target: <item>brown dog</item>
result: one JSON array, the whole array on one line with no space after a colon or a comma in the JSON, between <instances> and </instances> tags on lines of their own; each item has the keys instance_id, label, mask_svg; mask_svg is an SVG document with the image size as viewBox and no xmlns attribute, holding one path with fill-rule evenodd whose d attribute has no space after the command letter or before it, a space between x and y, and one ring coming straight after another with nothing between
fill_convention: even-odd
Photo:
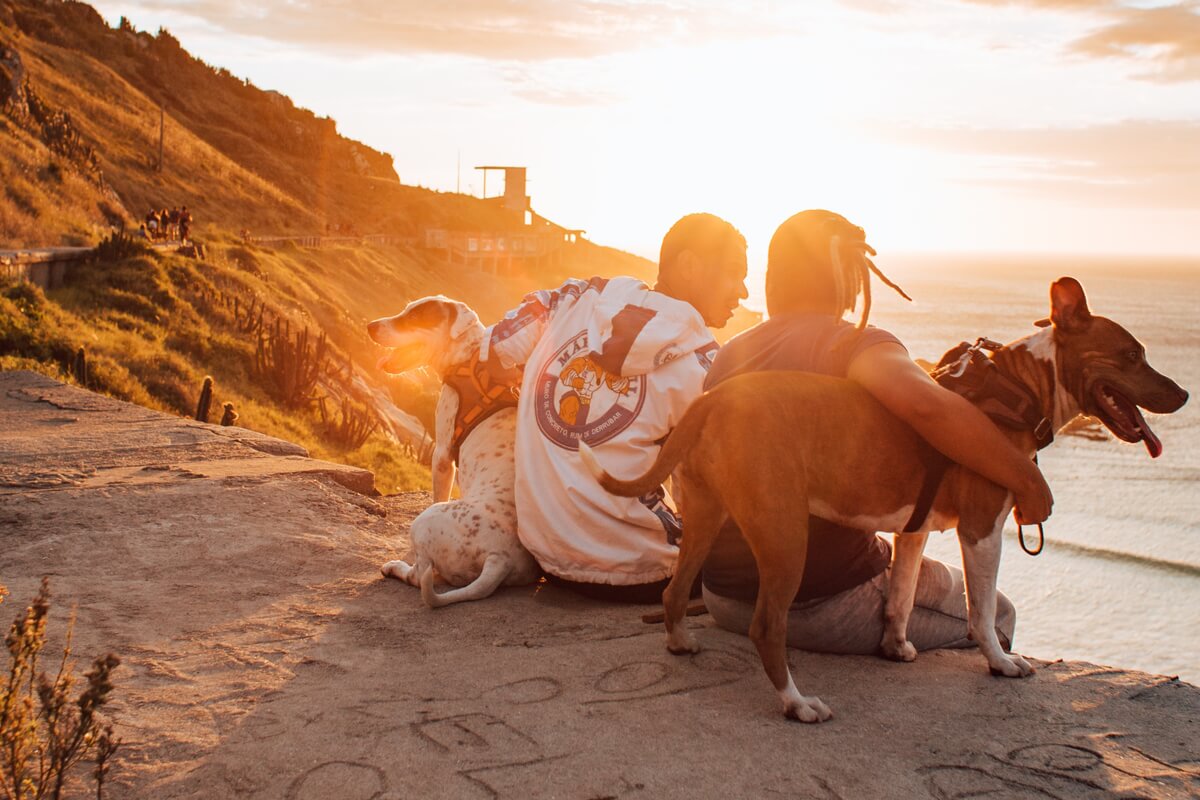
<instances>
[{"instance_id":1,"label":"brown dog","mask_svg":"<svg viewBox=\"0 0 1200 800\"><path fill-rule=\"evenodd\" d=\"M584 444L579 451L608 492L636 497L659 485L678 463L684 508L684 531L677 569L663 596L668 649L677 654L699 650L693 634L682 626L689 590L724 521L731 516L744 535L757 563L761 585L749 634L790 718L813 722L830 718L831 712L818 698L800 696L787 666L785 643L787 611L799 587L805 563L809 514L861 529L901 531L912 513L925 476L930 446L852 381L803 373L778 371L746 374L726 381L694 402L672 433L649 473L625 482L607 475ZM1026 387L1056 431L1082 412L1098 417L1120 440L1144 442L1153 457L1162 447L1137 408L1170 414L1187 402L1187 392L1148 365L1142 345L1118 323L1090 314L1081 285L1071 277L1051 285L1051 320L1038 323L1046 328L996 352L993 363L1009 378ZM917 654L905 636L927 532L957 528L963 556L969 611L969 631L995 674L1021 678L1034 671L1024 658L1004 651L995 632L996 584L1003 524L1014 504L1009 491L958 465L952 465L944 476L923 526L912 534L896 535L882 649L888 657L909 661ZM1017 445L1033 455L1036 450L1032 431L1006 431Z\"/></svg>"}]
</instances>

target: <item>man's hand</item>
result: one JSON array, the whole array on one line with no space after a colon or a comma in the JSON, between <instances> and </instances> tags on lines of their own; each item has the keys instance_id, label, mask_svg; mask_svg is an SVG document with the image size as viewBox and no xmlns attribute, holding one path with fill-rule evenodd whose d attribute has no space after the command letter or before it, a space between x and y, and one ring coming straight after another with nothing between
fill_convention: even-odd
<instances>
[{"instance_id":1,"label":"man's hand","mask_svg":"<svg viewBox=\"0 0 1200 800\"><path fill-rule=\"evenodd\" d=\"M1036 465L1031 464L1033 473L1029 487L1025 490L1015 494L1016 515L1018 524L1025 525L1037 524L1044 521L1050 516L1053 505L1053 497L1051 491L1042 474Z\"/></svg>"}]
</instances>

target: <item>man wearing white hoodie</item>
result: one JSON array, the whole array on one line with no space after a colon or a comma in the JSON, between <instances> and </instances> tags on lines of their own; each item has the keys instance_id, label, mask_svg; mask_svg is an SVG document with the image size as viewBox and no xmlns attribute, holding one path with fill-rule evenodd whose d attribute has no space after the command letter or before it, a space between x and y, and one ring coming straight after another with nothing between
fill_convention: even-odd
<instances>
[{"instance_id":1,"label":"man wearing white hoodie","mask_svg":"<svg viewBox=\"0 0 1200 800\"><path fill-rule=\"evenodd\" d=\"M710 362L718 347L707 327L724 327L741 299L746 298L746 241L731 224L709 214L691 214L678 221L663 239L655 289L633 278L570 280L558 289L534 292L488 331L480 357L507 369L524 366L516 436L516 501L520 539L554 582L598 599L655 603L674 570L680 524L663 489L641 498L619 498L602 490L578 457L578 441L585 440L614 474L639 475L651 466L664 440L693 399L701 394Z\"/></svg>"}]
</instances>

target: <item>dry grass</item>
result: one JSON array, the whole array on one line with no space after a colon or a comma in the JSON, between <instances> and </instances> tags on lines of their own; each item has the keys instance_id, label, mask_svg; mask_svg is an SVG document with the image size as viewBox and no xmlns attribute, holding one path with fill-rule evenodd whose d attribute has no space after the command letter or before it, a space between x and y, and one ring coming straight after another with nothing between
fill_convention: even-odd
<instances>
[{"instance_id":1,"label":"dry grass","mask_svg":"<svg viewBox=\"0 0 1200 800\"><path fill-rule=\"evenodd\" d=\"M102 229L104 220L101 205L105 199L99 189L70 168L63 160L38 141L0 116L0 240L0 246L78 245L92 242Z\"/></svg>"}]
</instances>

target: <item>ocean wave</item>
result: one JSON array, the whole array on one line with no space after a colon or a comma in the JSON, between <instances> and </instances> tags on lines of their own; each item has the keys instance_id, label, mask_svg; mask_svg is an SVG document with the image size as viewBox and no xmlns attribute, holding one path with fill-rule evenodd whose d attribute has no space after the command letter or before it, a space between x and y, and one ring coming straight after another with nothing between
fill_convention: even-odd
<instances>
[{"instance_id":1,"label":"ocean wave","mask_svg":"<svg viewBox=\"0 0 1200 800\"><path fill-rule=\"evenodd\" d=\"M1066 552L1098 559L1134 564L1148 568L1168 571L1193 577L1200 577L1200 565L1157 558L1149 556L1061 540L1055 541L1047 539L1045 546L1047 550ZM1005 537L1016 541L1019 537L1015 531L1005 530ZM1027 542L1030 537L1026 534Z\"/></svg>"}]
</instances>

